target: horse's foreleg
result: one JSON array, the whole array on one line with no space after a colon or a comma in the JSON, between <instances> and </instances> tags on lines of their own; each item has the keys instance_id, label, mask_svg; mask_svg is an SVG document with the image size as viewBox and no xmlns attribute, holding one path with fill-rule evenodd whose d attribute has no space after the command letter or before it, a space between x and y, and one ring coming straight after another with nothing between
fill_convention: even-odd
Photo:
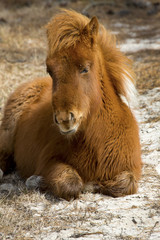
<instances>
[{"instance_id":1,"label":"horse's foreleg","mask_svg":"<svg viewBox=\"0 0 160 240\"><path fill-rule=\"evenodd\" d=\"M40 174L44 179L44 181L49 187L55 196L69 200L73 198L74 199L78 197L83 187L83 182L81 178L75 169L74 169L69 165L63 163L57 162L56 163L52 163L52 165L48 166L45 167Z\"/></svg>"},{"instance_id":2,"label":"horse's foreleg","mask_svg":"<svg viewBox=\"0 0 160 240\"><path fill-rule=\"evenodd\" d=\"M94 185L94 188L95 192L100 192L100 193L114 197L119 197L136 193L137 192L138 184L135 177L133 173L125 171L124 171L119 174L115 176L112 180L98 182L98 183Z\"/></svg>"}]
</instances>

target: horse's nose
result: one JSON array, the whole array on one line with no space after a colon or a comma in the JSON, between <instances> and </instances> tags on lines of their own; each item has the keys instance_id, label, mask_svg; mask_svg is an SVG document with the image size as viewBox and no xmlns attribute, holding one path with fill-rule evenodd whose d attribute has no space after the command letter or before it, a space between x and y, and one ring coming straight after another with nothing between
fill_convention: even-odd
<instances>
[{"instance_id":1,"label":"horse's nose","mask_svg":"<svg viewBox=\"0 0 160 240\"><path fill-rule=\"evenodd\" d=\"M65 123L74 122L75 118L74 113L70 112L69 113L65 112L60 112L54 115L56 125L57 124Z\"/></svg>"}]
</instances>

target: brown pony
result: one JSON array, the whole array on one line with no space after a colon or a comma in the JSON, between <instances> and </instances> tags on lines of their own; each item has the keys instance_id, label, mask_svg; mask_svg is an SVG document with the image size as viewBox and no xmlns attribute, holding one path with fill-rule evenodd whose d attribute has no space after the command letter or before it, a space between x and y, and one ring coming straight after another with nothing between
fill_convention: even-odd
<instances>
[{"instance_id":1,"label":"brown pony","mask_svg":"<svg viewBox=\"0 0 160 240\"><path fill-rule=\"evenodd\" d=\"M50 77L38 79L21 85L10 97L6 105L0 131L0 167L5 174L11 169L14 162L19 173L25 178L35 175L41 176L46 185L50 188L54 195L68 200L77 197L87 184L92 184L94 192L98 192L116 197L137 193L137 183L141 174L141 161L138 128L136 121L130 109L120 96L124 96L129 101L133 89L134 92L133 75L129 60L115 47L115 39L94 17L90 20L86 17L73 11L64 10L54 17L47 26L47 34L49 46L46 64Z\"/></svg>"}]
</instances>

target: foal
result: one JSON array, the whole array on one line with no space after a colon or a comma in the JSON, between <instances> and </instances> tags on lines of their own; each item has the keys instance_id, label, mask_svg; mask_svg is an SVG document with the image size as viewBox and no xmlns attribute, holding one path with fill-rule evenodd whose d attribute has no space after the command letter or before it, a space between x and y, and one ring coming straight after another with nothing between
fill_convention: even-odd
<instances>
[{"instance_id":1,"label":"foal","mask_svg":"<svg viewBox=\"0 0 160 240\"><path fill-rule=\"evenodd\" d=\"M49 47L46 63L49 77L39 79L23 84L10 96L4 110L4 114L0 131L0 167L5 174L9 171L14 163L21 176L27 178L33 175L41 176L54 195L68 200L78 197L80 193L88 183L92 184L94 192L98 192L116 197L137 193L137 183L141 174L141 164L140 147L137 123L129 107L122 101L121 96L126 97L128 101L133 97L130 93L134 91L133 76L129 60L116 48L114 36L107 32L103 26L99 24L95 16L90 20L86 17L73 11L65 10L55 16L47 26L47 34Z\"/></svg>"}]
</instances>

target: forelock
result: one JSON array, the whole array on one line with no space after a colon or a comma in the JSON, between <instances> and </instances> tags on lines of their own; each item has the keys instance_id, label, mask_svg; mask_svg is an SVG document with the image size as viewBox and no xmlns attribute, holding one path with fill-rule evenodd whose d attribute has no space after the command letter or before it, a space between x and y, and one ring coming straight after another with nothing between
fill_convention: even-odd
<instances>
[{"instance_id":1,"label":"forelock","mask_svg":"<svg viewBox=\"0 0 160 240\"><path fill-rule=\"evenodd\" d=\"M77 43L81 40L81 35L82 31L86 25L89 21L89 19L81 14L74 11L64 10L58 14L48 23L46 27L47 29L47 36L48 40L49 48L48 54L52 56L55 52L64 49L71 47L75 47Z\"/></svg>"}]
</instances>

